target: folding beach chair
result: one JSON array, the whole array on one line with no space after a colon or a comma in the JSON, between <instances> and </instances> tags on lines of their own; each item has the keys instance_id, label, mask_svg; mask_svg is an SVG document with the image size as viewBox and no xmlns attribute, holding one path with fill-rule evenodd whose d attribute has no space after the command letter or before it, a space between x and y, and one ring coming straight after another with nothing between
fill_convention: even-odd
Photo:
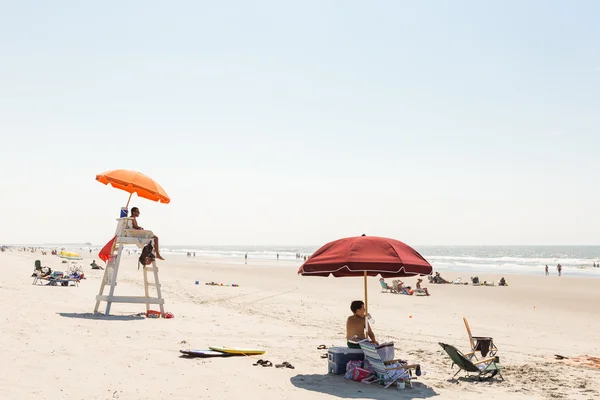
<instances>
[{"instance_id":1,"label":"folding beach chair","mask_svg":"<svg viewBox=\"0 0 600 400\"><path fill-rule=\"evenodd\" d=\"M397 293L397 292L394 288L389 286L384 280L381 280L379 281L382 288L382 293L390 292L393 293Z\"/></svg>"},{"instance_id":2,"label":"folding beach chair","mask_svg":"<svg viewBox=\"0 0 600 400\"><path fill-rule=\"evenodd\" d=\"M495 357L499 349L495 345L492 337L486 337L472 336L472 334L468 323L466 317L462 317L469 337L469 344L473 357L478 350L481 354L481 356L485 358L486 356Z\"/></svg>"},{"instance_id":3,"label":"folding beach chair","mask_svg":"<svg viewBox=\"0 0 600 400\"><path fill-rule=\"evenodd\" d=\"M500 371L503 367L495 362L496 357L492 357L485 359L472 361L464 354L454 347L440 342L439 344L449 356L452 361L452 367L456 364L459 369L454 375L453 378L462 371L466 372L466 377L469 377L474 374L480 381L493 378L494 376L499 375L502 380L504 380Z\"/></svg>"},{"instance_id":4,"label":"folding beach chair","mask_svg":"<svg viewBox=\"0 0 600 400\"><path fill-rule=\"evenodd\" d=\"M380 382L384 384L386 389L400 379L402 379L410 385L410 381L412 378L411 370L415 368L417 376L420 375L420 364L408 364L404 361L397 359L395 360L383 361L380 356L374 344L367 339L358 342L365 355L365 359L371 367L373 371L373 373Z\"/></svg>"}]
</instances>

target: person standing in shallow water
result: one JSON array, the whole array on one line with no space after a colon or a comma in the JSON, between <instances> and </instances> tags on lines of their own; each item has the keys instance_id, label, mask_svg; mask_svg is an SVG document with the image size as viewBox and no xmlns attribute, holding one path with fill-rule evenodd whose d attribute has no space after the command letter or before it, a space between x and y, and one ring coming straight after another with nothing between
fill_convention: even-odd
<instances>
[{"instance_id":1,"label":"person standing in shallow water","mask_svg":"<svg viewBox=\"0 0 600 400\"><path fill-rule=\"evenodd\" d=\"M249 254L245 253L245 264L247 264L248 255Z\"/></svg>"},{"instance_id":2,"label":"person standing in shallow water","mask_svg":"<svg viewBox=\"0 0 600 400\"><path fill-rule=\"evenodd\" d=\"M547 264L545 267L545 275L548 276L549 274L549 269Z\"/></svg>"},{"instance_id":3,"label":"person standing in shallow water","mask_svg":"<svg viewBox=\"0 0 600 400\"><path fill-rule=\"evenodd\" d=\"M562 268L562 267L559 263L557 266L558 276L561 276Z\"/></svg>"}]
</instances>

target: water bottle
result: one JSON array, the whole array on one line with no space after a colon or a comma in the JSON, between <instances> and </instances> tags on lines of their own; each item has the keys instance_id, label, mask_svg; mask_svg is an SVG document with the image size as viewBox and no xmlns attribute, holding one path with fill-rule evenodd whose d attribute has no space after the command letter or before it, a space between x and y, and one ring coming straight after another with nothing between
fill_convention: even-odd
<instances>
[{"instance_id":1,"label":"water bottle","mask_svg":"<svg viewBox=\"0 0 600 400\"><path fill-rule=\"evenodd\" d=\"M367 319L369 323L369 325L374 325L375 321L370 314L367 314Z\"/></svg>"}]
</instances>

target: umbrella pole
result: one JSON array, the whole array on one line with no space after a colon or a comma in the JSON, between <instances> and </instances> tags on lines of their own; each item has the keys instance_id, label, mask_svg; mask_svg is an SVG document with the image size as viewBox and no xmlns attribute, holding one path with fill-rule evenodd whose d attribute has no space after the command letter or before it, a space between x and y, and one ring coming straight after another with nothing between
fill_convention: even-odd
<instances>
[{"instance_id":1,"label":"umbrella pole","mask_svg":"<svg viewBox=\"0 0 600 400\"><path fill-rule=\"evenodd\" d=\"M368 339L369 325L367 316L368 314L368 305L367 284L367 271L364 271L364 289L365 309L365 333Z\"/></svg>"},{"instance_id":2,"label":"umbrella pole","mask_svg":"<svg viewBox=\"0 0 600 400\"><path fill-rule=\"evenodd\" d=\"M131 192L126 205L125 208L128 208L131 198L133 194L133 192L132 194Z\"/></svg>"}]
</instances>

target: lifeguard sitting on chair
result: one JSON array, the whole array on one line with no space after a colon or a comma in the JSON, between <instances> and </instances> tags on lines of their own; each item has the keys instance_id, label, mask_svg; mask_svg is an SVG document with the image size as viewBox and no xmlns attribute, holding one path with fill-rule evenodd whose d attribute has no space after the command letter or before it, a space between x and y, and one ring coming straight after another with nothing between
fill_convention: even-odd
<instances>
[{"instance_id":1,"label":"lifeguard sitting on chair","mask_svg":"<svg viewBox=\"0 0 600 400\"><path fill-rule=\"evenodd\" d=\"M136 230L145 230L140 226L139 226L137 222L137 218L140 214L139 208L134 206L131 210L132 222L132 228ZM160 255L159 248L158 238L156 235L152 234L152 235L154 242L154 246L156 253L156 258L161 259L159 260L164 260L164 258ZM150 233L152 232L150 231L146 231Z\"/></svg>"}]
</instances>

